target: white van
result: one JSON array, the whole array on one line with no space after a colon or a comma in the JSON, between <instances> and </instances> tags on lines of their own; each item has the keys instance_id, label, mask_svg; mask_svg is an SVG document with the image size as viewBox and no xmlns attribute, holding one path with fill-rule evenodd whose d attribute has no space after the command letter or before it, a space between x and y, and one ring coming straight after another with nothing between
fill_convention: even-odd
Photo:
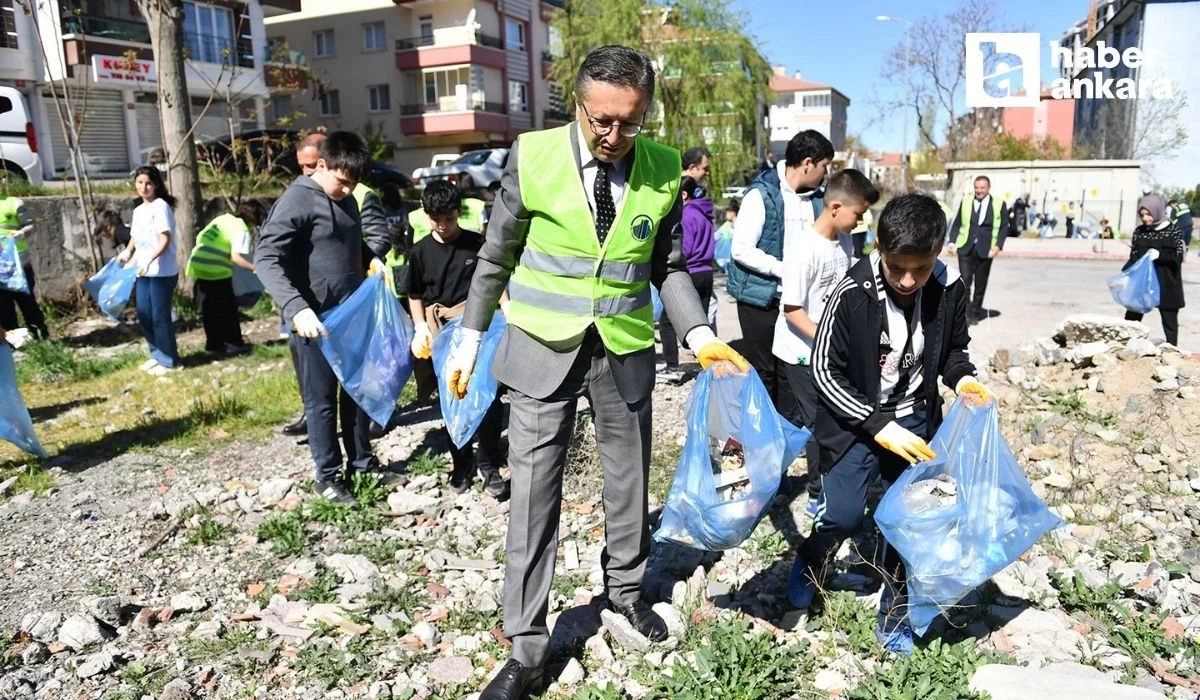
<instances>
[{"instance_id":1,"label":"white van","mask_svg":"<svg viewBox=\"0 0 1200 700\"><path fill-rule=\"evenodd\" d=\"M25 96L13 87L0 86L0 180L15 178L23 179L39 185L43 180L41 160L37 152L37 140L32 122L31 115Z\"/></svg>"}]
</instances>

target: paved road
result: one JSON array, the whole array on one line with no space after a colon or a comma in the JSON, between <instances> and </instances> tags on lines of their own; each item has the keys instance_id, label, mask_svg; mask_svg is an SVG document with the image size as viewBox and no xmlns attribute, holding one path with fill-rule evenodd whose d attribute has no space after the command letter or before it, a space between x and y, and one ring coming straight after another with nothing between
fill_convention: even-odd
<instances>
[{"instance_id":1,"label":"paved road","mask_svg":"<svg viewBox=\"0 0 1200 700\"><path fill-rule=\"evenodd\" d=\"M1120 261L1061 260L1001 258L994 263L985 303L994 315L972 328L972 353L977 361L990 356L998 348L1019 347L1051 334L1056 325L1066 316L1079 313L1094 313L1122 317L1123 311L1111 300L1105 280L1120 270ZM1180 345L1187 351L1200 352L1200 260L1193 259L1184 265L1185 297L1191 304L1180 312ZM725 292L722 277L718 284L721 301L718 319L718 334L729 341L740 337L735 304ZM1157 312L1151 312L1145 319L1153 340L1161 341L1163 337L1161 323Z\"/></svg>"}]
</instances>

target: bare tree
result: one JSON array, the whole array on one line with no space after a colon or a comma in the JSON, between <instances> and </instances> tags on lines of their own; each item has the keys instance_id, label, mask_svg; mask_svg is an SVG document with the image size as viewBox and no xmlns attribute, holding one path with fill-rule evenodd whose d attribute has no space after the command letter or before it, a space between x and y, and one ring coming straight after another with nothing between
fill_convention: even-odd
<instances>
[{"instance_id":1,"label":"bare tree","mask_svg":"<svg viewBox=\"0 0 1200 700\"><path fill-rule=\"evenodd\" d=\"M1184 118L1188 105L1187 95L1176 86L1174 97L1168 98L1138 99L1135 113L1129 157L1138 160L1149 161L1170 153L1188 142L1189 137Z\"/></svg>"},{"instance_id":2,"label":"bare tree","mask_svg":"<svg viewBox=\"0 0 1200 700\"><path fill-rule=\"evenodd\" d=\"M180 269L185 269L187 260L194 245L199 222L201 194L195 147L191 137L193 125L186 83L183 22L185 17L183 0L136 0L136 4L149 25L152 47L158 70L158 104L164 139L164 147L168 155L168 187L177 200L175 211L177 227L177 257ZM182 284L180 290L188 290L190 285Z\"/></svg>"}]
</instances>

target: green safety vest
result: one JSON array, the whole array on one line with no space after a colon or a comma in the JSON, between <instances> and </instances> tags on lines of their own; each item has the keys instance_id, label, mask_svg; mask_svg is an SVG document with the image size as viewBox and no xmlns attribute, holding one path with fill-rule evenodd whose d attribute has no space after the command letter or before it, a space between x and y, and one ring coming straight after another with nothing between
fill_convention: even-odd
<instances>
[{"instance_id":1,"label":"green safety vest","mask_svg":"<svg viewBox=\"0 0 1200 700\"><path fill-rule=\"evenodd\" d=\"M959 232L954 247L963 247L968 242L971 223L974 217L972 204L974 197L968 193L962 200L960 207L960 223ZM993 215L992 220L992 230L993 238L1000 230L1000 214L1001 204L992 198Z\"/></svg>"},{"instance_id":2,"label":"green safety vest","mask_svg":"<svg viewBox=\"0 0 1200 700\"><path fill-rule=\"evenodd\" d=\"M603 244L599 242L589 204L572 153L571 125L520 135L522 160L519 175L521 197L530 219L524 250L510 281L508 322L551 348L571 348L592 324L596 327L607 349L618 355L654 347L654 322L650 287L651 259L659 222L668 215L678 198L681 163L679 151L637 136L632 167L618 213Z\"/></svg>"},{"instance_id":3,"label":"green safety vest","mask_svg":"<svg viewBox=\"0 0 1200 700\"><path fill-rule=\"evenodd\" d=\"M484 234L483 225L483 218L485 201L475 198L464 198L461 203L460 215L457 222L461 228ZM423 209L419 208L408 213L408 220L413 233L413 244L432 233L432 227Z\"/></svg>"},{"instance_id":4,"label":"green safety vest","mask_svg":"<svg viewBox=\"0 0 1200 700\"><path fill-rule=\"evenodd\" d=\"M20 198L4 196L0 196L0 235L15 235L22 227L19 215L19 209L25 204ZM24 256L28 249L28 242L24 236L15 237L17 253Z\"/></svg>"},{"instance_id":5,"label":"green safety vest","mask_svg":"<svg viewBox=\"0 0 1200 700\"><path fill-rule=\"evenodd\" d=\"M378 192L364 183L358 182L352 192L352 195L357 205L360 217L366 200L368 196L375 195L378 199ZM362 235L363 241L367 240L365 230Z\"/></svg>"},{"instance_id":6,"label":"green safety vest","mask_svg":"<svg viewBox=\"0 0 1200 700\"><path fill-rule=\"evenodd\" d=\"M197 242L191 253L186 268L186 275L196 280L214 281L232 278L234 264L232 260L232 246L233 236L238 233L249 235L249 229L241 219L231 214L224 214L215 218L197 236Z\"/></svg>"},{"instance_id":7,"label":"green safety vest","mask_svg":"<svg viewBox=\"0 0 1200 700\"><path fill-rule=\"evenodd\" d=\"M407 255L397 255L393 249L389 249L384 258L384 264L388 271L387 274L394 274L393 269L403 266L407 264ZM398 299L403 299L405 295L395 290L393 292Z\"/></svg>"}]
</instances>

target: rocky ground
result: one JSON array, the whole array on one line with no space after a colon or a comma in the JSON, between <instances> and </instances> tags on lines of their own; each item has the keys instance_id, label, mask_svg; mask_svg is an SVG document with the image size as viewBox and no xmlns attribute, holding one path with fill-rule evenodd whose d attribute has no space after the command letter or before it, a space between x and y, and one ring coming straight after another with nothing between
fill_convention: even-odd
<instances>
[{"instance_id":1,"label":"rocky ground","mask_svg":"<svg viewBox=\"0 0 1200 700\"><path fill-rule=\"evenodd\" d=\"M673 631L668 643L650 644L618 617L600 611L603 518L594 446L582 418L565 488L556 579L551 596L554 684L546 697L609 698L967 697L974 689L996 697L1195 698L1200 687L1200 442L1199 361L1149 342L1141 325L1082 317L1065 321L1056 338L995 354L984 377L998 396L1005 435L1037 492L1066 523L935 624L912 659L895 660L881 652L871 634L879 581L870 563L877 542L867 536L844 546L822 608L809 614L790 610L783 594L793 546L809 526L801 478L794 476L767 518L740 549L708 554L656 542L645 588ZM180 451L162 448L129 453L81 471L55 467L55 488L41 498L22 492L0 504L0 627L7 641L0 663L0 698L206 698L473 697L507 656L500 611L507 506L477 491L457 496L445 487L445 438L433 409L407 412L376 448L407 480L393 492L359 483L360 511L343 510L311 496L307 449L283 438ZM656 389L652 508L662 504L682 441L687 384Z\"/></svg>"}]
</instances>

